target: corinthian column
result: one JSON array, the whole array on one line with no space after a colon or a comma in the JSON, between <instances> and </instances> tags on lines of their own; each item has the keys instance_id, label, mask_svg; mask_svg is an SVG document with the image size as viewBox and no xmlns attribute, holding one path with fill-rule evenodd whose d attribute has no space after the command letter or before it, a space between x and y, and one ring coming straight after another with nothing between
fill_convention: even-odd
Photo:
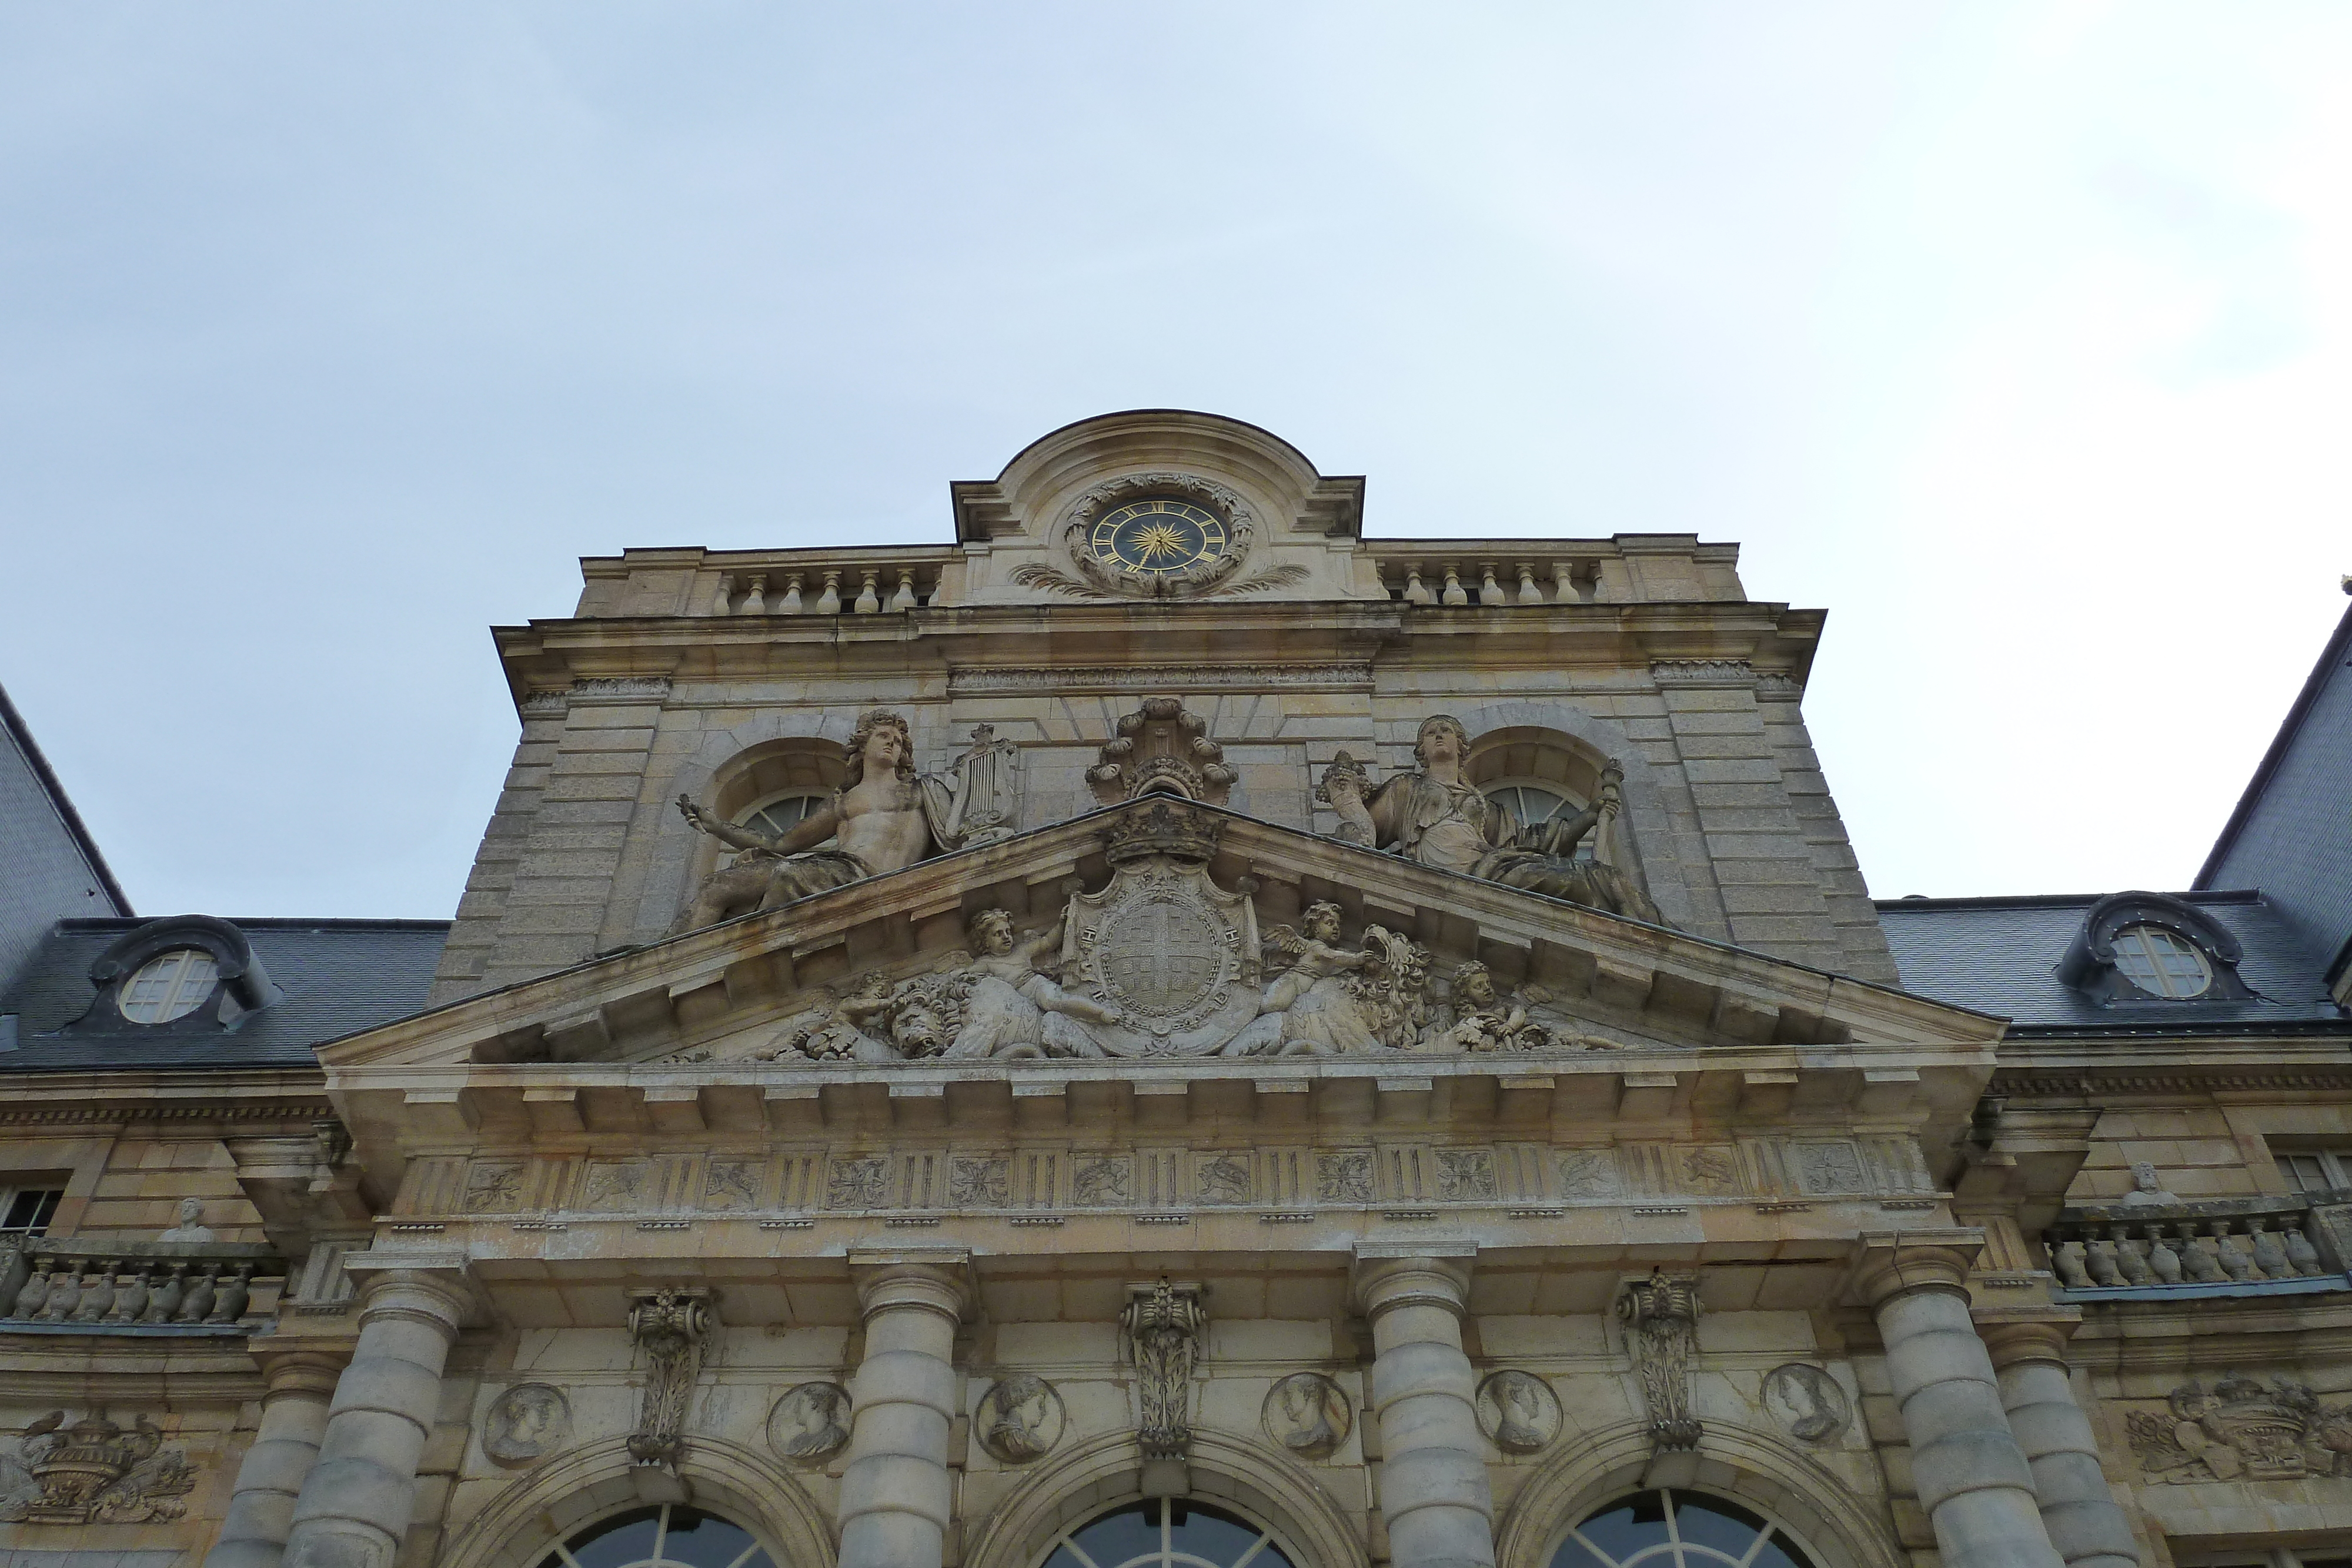
<instances>
[{"instance_id":1,"label":"corinthian column","mask_svg":"<svg viewBox=\"0 0 2352 1568\"><path fill-rule=\"evenodd\" d=\"M954 1336L965 1307L964 1260L961 1254L936 1261L911 1261L902 1256L861 1264L852 1256L865 1325L865 1354L853 1381L853 1427L839 1490L840 1568L940 1568L954 1500L947 1460L950 1429L956 1412L956 1376L952 1363Z\"/></svg>"},{"instance_id":2,"label":"corinthian column","mask_svg":"<svg viewBox=\"0 0 2352 1568\"><path fill-rule=\"evenodd\" d=\"M2007 1321L1986 1325L1984 1335L2011 1427L2031 1467L2042 1521L2052 1543L2070 1568L2140 1568L2137 1547L2123 1511L2114 1500L2098 1457L2096 1440L2086 1414L2077 1401L2063 1351L2069 1324L2052 1321Z\"/></svg>"},{"instance_id":3,"label":"corinthian column","mask_svg":"<svg viewBox=\"0 0 2352 1568\"><path fill-rule=\"evenodd\" d=\"M1949 1247L1897 1245L1876 1249L1866 1260L1859 1283L1876 1317L1895 1398L1901 1412L1920 1502L1929 1511L1945 1568L2062 1568L2037 1508L2032 1474L2009 1425L1988 1353L1970 1318L1966 1255Z\"/></svg>"},{"instance_id":4,"label":"corinthian column","mask_svg":"<svg viewBox=\"0 0 2352 1568\"><path fill-rule=\"evenodd\" d=\"M379 1272L364 1291L353 1357L336 1386L317 1457L294 1505L283 1561L286 1568L387 1568L411 1522L417 1469L438 1402L441 1374L467 1305L456 1269L394 1268Z\"/></svg>"},{"instance_id":5,"label":"corinthian column","mask_svg":"<svg viewBox=\"0 0 2352 1568\"><path fill-rule=\"evenodd\" d=\"M240 1464L220 1534L204 1561L204 1568L279 1568L297 1497L316 1459L328 1421L329 1403L345 1358L323 1349L272 1350L257 1346L252 1351L267 1379L259 1428Z\"/></svg>"},{"instance_id":6,"label":"corinthian column","mask_svg":"<svg viewBox=\"0 0 2352 1568\"><path fill-rule=\"evenodd\" d=\"M1394 1568L1493 1568L1492 1498L1475 1410L1473 1369L1462 1347L1461 1321L1465 1310L1469 1252L1459 1257L1357 1255L1354 1284L1359 1303L1371 1328L1375 1348L1371 1398L1382 1442L1378 1493Z\"/></svg>"}]
</instances>

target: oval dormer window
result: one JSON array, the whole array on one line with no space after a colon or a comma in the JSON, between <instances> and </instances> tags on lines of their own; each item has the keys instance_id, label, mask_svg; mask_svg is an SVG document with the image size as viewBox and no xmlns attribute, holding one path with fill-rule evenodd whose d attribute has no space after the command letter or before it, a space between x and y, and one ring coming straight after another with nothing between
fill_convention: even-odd
<instances>
[{"instance_id":1,"label":"oval dormer window","mask_svg":"<svg viewBox=\"0 0 2352 1568\"><path fill-rule=\"evenodd\" d=\"M2150 995L2169 998L2188 998L2203 995L2211 985L2212 971L2203 954L2189 940L2162 927L2145 924L2129 925L2116 933L2114 946L2116 968L2129 981Z\"/></svg>"},{"instance_id":2,"label":"oval dormer window","mask_svg":"<svg viewBox=\"0 0 2352 1568\"><path fill-rule=\"evenodd\" d=\"M211 953L196 948L177 948L154 956L142 965L121 988L119 1006L123 1018L140 1024L166 1023L193 1012L209 998L218 979L217 963Z\"/></svg>"}]
</instances>

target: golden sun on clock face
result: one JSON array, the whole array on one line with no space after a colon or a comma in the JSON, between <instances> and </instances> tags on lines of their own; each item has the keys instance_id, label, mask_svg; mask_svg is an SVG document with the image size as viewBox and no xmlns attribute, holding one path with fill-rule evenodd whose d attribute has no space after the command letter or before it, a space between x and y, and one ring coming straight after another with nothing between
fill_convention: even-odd
<instances>
[{"instance_id":1,"label":"golden sun on clock face","mask_svg":"<svg viewBox=\"0 0 2352 1568\"><path fill-rule=\"evenodd\" d=\"M1214 513L1191 501L1171 498L1144 498L1118 506L1095 519L1088 532L1089 548L1099 560L1114 570L1139 577L1160 577L1222 558L1229 545L1227 524Z\"/></svg>"}]
</instances>

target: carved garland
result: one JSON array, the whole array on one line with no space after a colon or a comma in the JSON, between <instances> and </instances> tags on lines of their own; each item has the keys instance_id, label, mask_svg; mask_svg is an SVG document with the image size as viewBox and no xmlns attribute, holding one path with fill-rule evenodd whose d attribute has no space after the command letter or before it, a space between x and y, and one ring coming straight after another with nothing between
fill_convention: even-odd
<instances>
[{"instance_id":1,"label":"carved garland","mask_svg":"<svg viewBox=\"0 0 2352 1568\"><path fill-rule=\"evenodd\" d=\"M1195 476L1166 471L1127 476L1089 489L1071 508L1060 531L1066 554L1095 591L1115 597L1151 597L1205 593L1226 582L1250 550L1255 522L1243 497L1227 487ZM1157 494L1181 496L1212 507L1225 518L1228 529L1228 548L1218 559L1145 582L1105 565L1087 544L1087 536L1094 522L1106 508L1139 497ZM1059 583L1041 582L1042 586L1059 587Z\"/></svg>"}]
</instances>

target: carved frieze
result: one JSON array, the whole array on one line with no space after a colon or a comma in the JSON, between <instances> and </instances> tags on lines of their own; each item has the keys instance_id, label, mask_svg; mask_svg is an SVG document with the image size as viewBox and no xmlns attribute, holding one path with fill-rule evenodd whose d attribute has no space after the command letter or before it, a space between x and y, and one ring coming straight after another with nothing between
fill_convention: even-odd
<instances>
[{"instance_id":1,"label":"carved frieze","mask_svg":"<svg viewBox=\"0 0 2352 1568\"><path fill-rule=\"evenodd\" d=\"M2215 1383L2210 1392L2197 1380L2172 1390L2162 1411L2128 1413L2127 1437L2148 1479L2172 1483L2214 1480L2299 1480L2308 1477L2352 1477L2352 1407L2324 1406L2306 1384L2278 1377L2267 1387L2257 1378L2233 1374Z\"/></svg>"},{"instance_id":2,"label":"carved frieze","mask_svg":"<svg viewBox=\"0 0 2352 1568\"><path fill-rule=\"evenodd\" d=\"M31 1424L12 1454L0 1454L0 1522L72 1526L176 1521L186 1511L183 1499L194 1489L195 1474L181 1449L163 1448L163 1432L142 1415L127 1429L97 1411L68 1426L62 1409Z\"/></svg>"}]
</instances>

